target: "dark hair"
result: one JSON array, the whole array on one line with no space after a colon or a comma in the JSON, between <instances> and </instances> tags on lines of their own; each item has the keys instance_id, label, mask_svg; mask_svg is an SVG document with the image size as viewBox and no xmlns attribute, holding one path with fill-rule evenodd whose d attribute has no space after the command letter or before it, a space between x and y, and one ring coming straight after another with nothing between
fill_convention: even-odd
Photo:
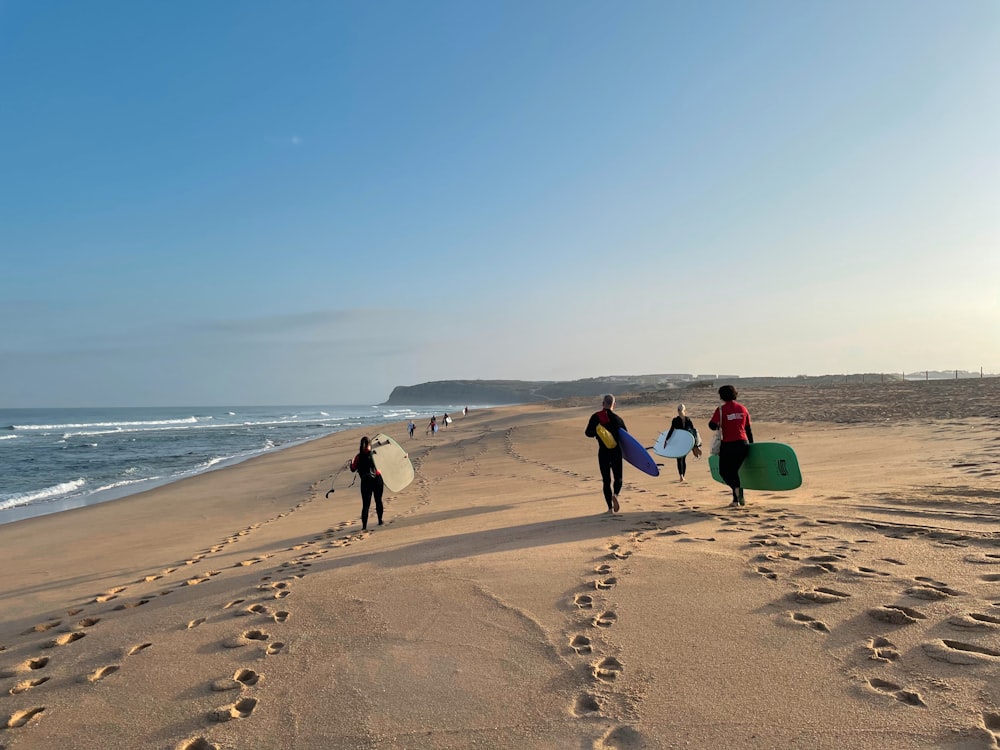
<instances>
[{"instance_id":1,"label":"dark hair","mask_svg":"<svg viewBox=\"0 0 1000 750\"><path fill-rule=\"evenodd\" d=\"M368 436L364 436L360 439L359 452L364 452L369 446L370 442Z\"/></svg>"},{"instance_id":2,"label":"dark hair","mask_svg":"<svg viewBox=\"0 0 1000 750\"><path fill-rule=\"evenodd\" d=\"M734 401L737 397L738 393L736 388L731 385L725 385L720 387L718 391L719 397L724 401Z\"/></svg>"}]
</instances>

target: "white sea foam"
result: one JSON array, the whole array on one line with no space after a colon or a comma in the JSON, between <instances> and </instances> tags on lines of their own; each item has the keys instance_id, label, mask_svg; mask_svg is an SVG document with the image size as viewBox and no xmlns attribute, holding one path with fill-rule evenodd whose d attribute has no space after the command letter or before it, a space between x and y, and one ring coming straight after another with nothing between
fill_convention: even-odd
<instances>
[{"instance_id":1,"label":"white sea foam","mask_svg":"<svg viewBox=\"0 0 1000 750\"><path fill-rule=\"evenodd\" d=\"M19 436L15 435L8 435L6 436L0 436L0 441L7 440L15 439Z\"/></svg>"},{"instance_id":2,"label":"white sea foam","mask_svg":"<svg viewBox=\"0 0 1000 750\"><path fill-rule=\"evenodd\" d=\"M212 467L224 461L229 460L229 457L215 457L198 465L195 470L197 472L203 471Z\"/></svg>"},{"instance_id":3,"label":"white sea foam","mask_svg":"<svg viewBox=\"0 0 1000 750\"><path fill-rule=\"evenodd\" d=\"M74 429L105 428L144 428L184 424L195 424L199 420L193 416L188 418L161 420L114 422L75 423L59 424L25 425L13 425L11 429L18 430L47 431L54 431Z\"/></svg>"},{"instance_id":4,"label":"white sea foam","mask_svg":"<svg viewBox=\"0 0 1000 750\"><path fill-rule=\"evenodd\" d=\"M0 510L24 505L38 500L42 500L68 494L86 485L86 479L81 478L48 487L40 490L10 495L0 495Z\"/></svg>"},{"instance_id":5,"label":"white sea foam","mask_svg":"<svg viewBox=\"0 0 1000 750\"><path fill-rule=\"evenodd\" d=\"M94 490L94 494L118 488L160 479L161 478L155 476L139 479L127 480L123 480L102 486Z\"/></svg>"}]
</instances>

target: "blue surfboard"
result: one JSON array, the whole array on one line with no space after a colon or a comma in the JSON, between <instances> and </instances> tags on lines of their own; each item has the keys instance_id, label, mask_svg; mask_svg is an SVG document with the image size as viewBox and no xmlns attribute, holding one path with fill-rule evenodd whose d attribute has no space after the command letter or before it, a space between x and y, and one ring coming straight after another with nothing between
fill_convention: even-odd
<instances>
[{"instance_id":1,"label":"blue surfboard","mask_svg":"<svg viewBox=\"0 0 1000 750\"><path fill-rule=\"evenodd\" d=\"M655 461L646 449L633 437L626 430L622 429L618 433L618 441L622 449L623 458L636 468L643 472L652 476L659 476L659 470Z\"/></svg>"}]
</instances>

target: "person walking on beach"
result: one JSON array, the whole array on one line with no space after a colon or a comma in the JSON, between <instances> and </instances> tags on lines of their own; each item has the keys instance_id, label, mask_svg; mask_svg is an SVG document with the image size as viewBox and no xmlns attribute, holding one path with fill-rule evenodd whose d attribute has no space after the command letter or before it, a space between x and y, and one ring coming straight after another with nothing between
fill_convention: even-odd
<instances>
[{"instance_id":1,"label":"person walking on beach","mask_svg":"<svg viewBox=\"0 0 1000 750\"><path fill-rule=\"evenodd\" d=\"M416 426L415 424L411 419L408 424L408 431L409 437L411 440L414 436Z\"/></svg>"},{"instance_id":2,"label":"person walking on beach","mask_svg":"<svg viewBox=\"0 0 1000 750\"><path fill-rule=\"evenodd\" d=\"M719 457L719 472L726 484L731 488L733 497L732 506L745 506L744 492L740 481L739 470L749 454L749 445L753 443L753 437L749 412L746 407L736 401L738 393L733 385L724 385L718 389L719 396L723 403L715 411L709 423L709 429L721 431L722 442Z\"/></svg>"},{"instance_id":3,"label":"person walking on beach","mask_svg":"<svg viewBox=\"0 0 1000 750\"><path fill-rule=\"evenodd\" d=\"M383 479L374 462L369 438L365 436L360 439L359 451L350 464L351 471L357 473L361 481L360 488L362 499L362 507L361 518L363 530L367 530L368 519L371 502L374 496L378 525L383 525L383 500L384 484Z\"/></svg>"},{"instance_id":4,"label":"person walking on beach","mask_svg":"<svg viewBox=\"0 0 1000 750\"><path fill-rule=\"evenodd\" d=\"M619 430L627 429L623 420L613 411L615 404L615 397L610 394L603 396L602 409L591 416L585 431L585 436L597 439L598 445L598 462L603 484L603 491L609 513L616 513L620 510L619 497L623 482L622 477L623 458L618 434Z\"/></svg>"},{"instance_id":5,"label":"person walking on beach","mask_svg":"<svg viewBox=\"0 0 1000 750\"><path fill-rule=\"evenodd\" d=\"M686 414L686 408L684 404L679 404L677 408L677 416L672 419L671 426L663 442L664 448L675 430L685 430L691 433L695 439L695 444L692 451L696 457L700 457L701 453L700 447L701 443L700 437L692 421ZM679 477L679 481L684 482L686 471L686 456L676 458Z\"/></svg>"},{"instance_id":6,"label":"person walking on beach","mask_svg":"<svg viewBox=\"0 0 1000 750\"><path fill-rule=\"evenodd\" d=\"M425 429L425 434L429 433L432 435L436 434L437 430L437 426L436 415L432 415L430 422L426 430Z\"/></svg>"}]
</instances>

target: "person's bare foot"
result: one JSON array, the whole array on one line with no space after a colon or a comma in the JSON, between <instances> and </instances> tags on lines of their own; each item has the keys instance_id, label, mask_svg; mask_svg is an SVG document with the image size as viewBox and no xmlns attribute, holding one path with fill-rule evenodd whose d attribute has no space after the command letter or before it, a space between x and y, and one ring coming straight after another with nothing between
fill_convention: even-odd
<instances>
[{"instance_id":1,"label":"person's bare foot","mask_svg":"<svg viewBox=\"0 0 1000 750\"><path fill-rule=\"evenodd\" d=\"M613 495L613 512L617 513L620 509L620 505L619 503L618 496L617 495Z\"/></svg>"}]
</instances>

